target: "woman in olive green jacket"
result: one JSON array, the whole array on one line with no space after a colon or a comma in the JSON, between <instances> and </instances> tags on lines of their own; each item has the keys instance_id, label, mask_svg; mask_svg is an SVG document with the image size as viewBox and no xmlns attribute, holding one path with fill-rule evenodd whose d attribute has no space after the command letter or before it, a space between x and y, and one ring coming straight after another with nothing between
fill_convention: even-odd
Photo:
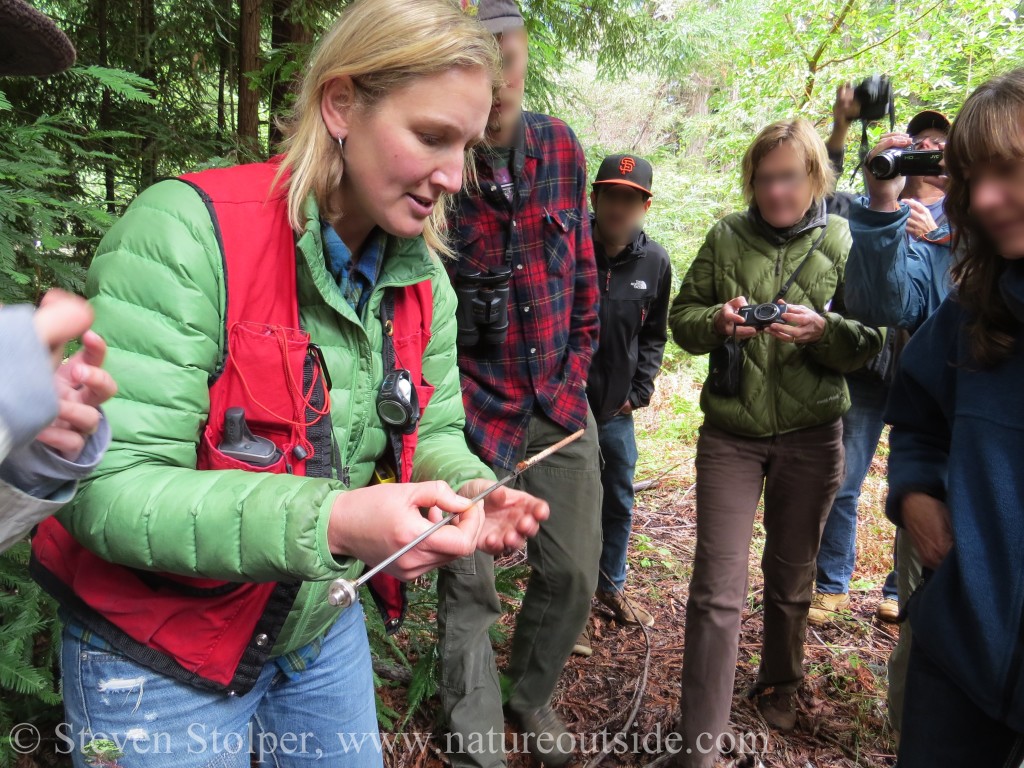
<instances>
[{"instance_id":1,"label":"woman in olive green jacket","mask_svg":"<svg viewBox=\"0 0 1024 768\"><path fill-rule=\"evenodd\" d=\"M114 438L106 459L59 522L64 529L42 532L34 543L39 571L65 610L62 673L73 763L82 768L104 738L120 745L125 767L250 766L250 749L266 764L379 767L382 763L366 628L359 604L342 611L326 600L331 579L357 577L449 512L462 515L388 568L390 575L407 579L480 547L493 554L522 544L548 514L544 503L516 490L491 494L484 510L465 503L494 479L466 445L455 343L455 298L437 254L444 198L461 188L466 153L483 136L500 67L492 35L446 0L356 0L324 37L305 74L276 185L230 191L255 199L252 230L274 234L227 253L244 226L218 227L206 208L212 201L178 179L161 182L141 194L102 242L88 277L98 327L110 344L109 368L123 386L108 410ZM213 383L233 378L269 414L291 413L266 397L268 379L288 381L301 408L288 424L308 427L300 443L276 444L278 473L253 471L238 459L212 467L202 457L227 444L208 436L227 414L212 414ZM292 307L320 363L311 382L282 374L280 364L242 373L235 341L281 335L281 358L290 359L283 325L264 315L225 325L241 303L226 264L283 275L259 308ZM423 409L410 482L371 485L376 464L390 454L394 433L387 432L375 404L390 367L414 369ZM421 312L413 340L378 312L386 296L404 295L414 285ZM218 171L230 179L273 178L264 165ZM47 556L70 535L80 544L73 562ZM223 638L251 626L240 645L222 654ZM267 584L275 590L263 606L247 597ZM127 600L141 585L152 587L152 601ZM305 476L291 475L291 461L305 461ZM117 574L95 589L97 571ZM393 327L392 354L382 340ZM255 440L231 441L251 452Z\"/></svg>"},{"instance_id":2,"label":"woman in olive green jacket","mask_svg":"<svg viewBox=\"0 0 1024 768\"><path fill-rule=\"evenodd\" d=\"M700 398L705 418L697 445L697 547L687 611L681 707L685 766L712 766L717 749L730 747L729 719L741 614L746 598L749 548L758 500L764 496L764 639L756 694L759 708L770 724L784 730L795 726L795 693L802 680L803 639L821 530L842 474L841 416L850 405L843 373L860 367L881 345L880 333L840 315L845 264L851 241L846 220L826 216L823 199L834 180L824 144L805 120L776 122L761 132L746 153L742 169L749 211L728 216L711 229L670 310L670 325L676 341L691 354L712 353L712 372ZM741 346L742 363L732 390L711 385L724 366L719 356L727 340ZM777 302L787 305L772 322L758 322L746 307L760 303L762 319L771 320Z\"/></svg>"}]
</instances>

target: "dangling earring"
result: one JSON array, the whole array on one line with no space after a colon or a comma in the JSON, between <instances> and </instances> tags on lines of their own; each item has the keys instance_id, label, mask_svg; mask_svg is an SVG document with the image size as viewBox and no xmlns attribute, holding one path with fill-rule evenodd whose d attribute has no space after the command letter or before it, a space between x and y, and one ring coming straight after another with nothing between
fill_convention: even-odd
<instances>
[{"instance_id":1,"label":"dangling earring","mask_svg":"<svg viewBox=\"0 0 1024 768\"><path fill-rule=\"evenodd\" d=\"M336 138L342 155L344 155L345 149L345 138L340 135Z\"/></svg>"}]
</instances>

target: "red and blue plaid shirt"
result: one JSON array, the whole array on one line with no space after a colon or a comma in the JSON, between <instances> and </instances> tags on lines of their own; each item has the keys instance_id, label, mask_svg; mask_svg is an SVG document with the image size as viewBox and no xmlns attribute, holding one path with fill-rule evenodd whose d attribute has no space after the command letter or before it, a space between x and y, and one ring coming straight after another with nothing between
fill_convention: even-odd
<instances>
[{"instance_id":1,"label":"red and blue plaid shirt","mask_svg":"<svg viewBox=\"0 0 1024 768\"><path fill-rule=\"evenodd\" d=\"M511 470L521 457L519 450L532 414L538 409L570 432L585 427L587 413L586 378L598 337L598 286L587 204L587 178L584 152L569 126L555 118L524 111L522 137L511 165L518 194L512 203L502 194L487 152L477 153L478 188L464 188L457 198L450 225L459 260L447 266L454 280L458 268L485 271L507 263L512 269L508 307L509 326L506 343L495 346L460 347L459 356L468 440L485 461Z\"/></svg>"}]
</instances>

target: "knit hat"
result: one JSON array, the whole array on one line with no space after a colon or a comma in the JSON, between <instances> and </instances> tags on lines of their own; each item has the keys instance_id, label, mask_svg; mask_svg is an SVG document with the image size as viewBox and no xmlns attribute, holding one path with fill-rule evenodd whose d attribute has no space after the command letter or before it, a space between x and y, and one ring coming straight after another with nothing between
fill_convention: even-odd
<instances>
[{"instance_id":1,"label":"knit hat","mask_svg":"<svg viewBox=\"0 0 1024 768\"><path fill-rule=\"evenodd\" d=\"M70 67L75 61L76 53L72 43L57 27L51 19L21 0L0 0L0 76L23 75L45 76L60 72Z\"/></svg>"}]
</instances>

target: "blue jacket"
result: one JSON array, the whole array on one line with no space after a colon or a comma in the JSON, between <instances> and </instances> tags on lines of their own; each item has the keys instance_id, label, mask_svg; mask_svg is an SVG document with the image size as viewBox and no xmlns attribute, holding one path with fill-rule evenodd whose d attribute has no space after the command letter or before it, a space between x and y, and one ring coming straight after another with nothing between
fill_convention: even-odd
<instances>
[{"instance_id":1,"label":"blue jacket","mask_svg":"<svg viewBox=\"0 0 1024 768\"><path fill-rule=\"evenodd\" d=\"M863 197L851 203L849 214L852 245L846 268L846 307L850 315L869 325L904 328L913 333L939 306L951 289L949 273L952 264L951 241L949 225L944 223L922 240L907 237L906 226L910 213L910 207L902 203L898 212L880 212L869 209Z\"/></svg>"},{"instance_id":2,"label":"blue jacket","mask_svg":"<svg viewBox=\"0 0 1024 768\"><path fill-rule=\"evenodd\" d=\"M966 312L952 294L912 338L901 357L891 389L886 419L891 425L887 514L898 525L903 496L916 490L945 500L951 514L954 548L911 601L908 608L915 642L990 716L1024 733L1024 639L1022 635L1024 608L1024 408L1021 383L1024 378L1024 334L1019 332L1013 357L992 369L981 369L970 362L966 344ZM1017 298L1015 311L1024 331L1024 263L1013 263L1004 276L1003 293Z\"/></svg>"}]
</instances>

